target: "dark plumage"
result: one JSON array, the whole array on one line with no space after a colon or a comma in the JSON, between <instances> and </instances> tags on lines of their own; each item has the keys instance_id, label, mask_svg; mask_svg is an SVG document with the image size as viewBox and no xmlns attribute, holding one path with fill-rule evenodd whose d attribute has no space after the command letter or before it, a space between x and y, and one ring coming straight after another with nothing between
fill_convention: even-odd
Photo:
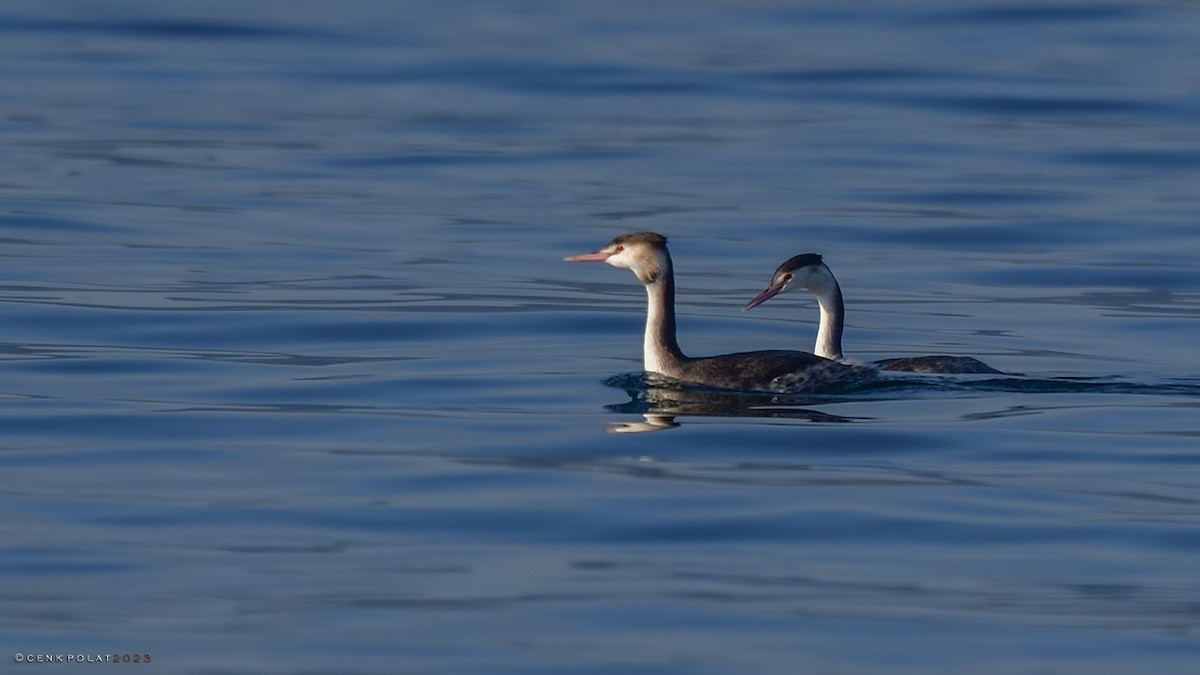
<instances>
[{"instance_id":1,"label":"dark plumage","mask_svg":"<svg viewBox=\"0 0 1200 675\"><path fill-rule=\"evenodd\" d=\"M812 368L832 366L837 371L841 364L805 352L782 350L764 350L696 358L685 357L678 362L670 376L684 381L700 383L714 387L739 390L755 390L774 389L774 383L779 378Z\"/></svg>"},{"instance_id":2,"label":"dark plumage","mask_svg":"<svg viewBox=\"0 0 1200 675\"><path fill-rule=\"evenodd\" d=\"M823 263L823 258L820 254L812 253L807 253L794 256L779 265L776 270L775 275L791 273L798 269L811 266L815 267Z\"/></svg>"},{"instance_id":3,"label":"dark plumage","mask_svg":"<svg viewBox=\"0 0 1200 675\"><path fill-rule=\"evenodd\" d=\"M875 366L885 371L936 374L1004 374L1003 372L993 368L979 360L971 357L936 355L914 357L881 359L873 362Z\"/></svg>"},{"instance_id":4,"label":"dark plumage","mask_svg":"<svg viewBox=\"0 0 1200 675\"><path fill-rule=\"evenodd\" d=\"M667 243L667 237L658 233L650 232L636 232L617 236L610 242L609 246L615 245L619 246L635 244L645 244L663 249Z\"/></svg>"}]
</instances>

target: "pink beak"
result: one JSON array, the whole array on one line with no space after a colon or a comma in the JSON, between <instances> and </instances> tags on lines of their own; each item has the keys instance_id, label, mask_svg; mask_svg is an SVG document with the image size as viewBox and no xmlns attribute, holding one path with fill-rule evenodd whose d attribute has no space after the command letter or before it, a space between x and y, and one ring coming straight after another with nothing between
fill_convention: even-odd
<instances>
[{"instance_id":1,"label":"pink beak","mask_svg":"<svg viewBox=\"0 0 1200 675\"><path fill-rule=\"evenodd\" d=\"M587 253L571 256L564 258L564 261L573 262L604 262L614 254L603 251L596 251L598 252Z\"/></svg>"},{"instance_id":2,"label":"pink beak","mask_svg":"<svg viewBox=\"0 0 1200 675\"><path fill-rule=\"evenodd\" d=\"M780 285L770 286L746 304L742 311L746 311L755 307L763 303L778 294L783 290L783 284L778 284Z\"/></svg>"}]
</instances>

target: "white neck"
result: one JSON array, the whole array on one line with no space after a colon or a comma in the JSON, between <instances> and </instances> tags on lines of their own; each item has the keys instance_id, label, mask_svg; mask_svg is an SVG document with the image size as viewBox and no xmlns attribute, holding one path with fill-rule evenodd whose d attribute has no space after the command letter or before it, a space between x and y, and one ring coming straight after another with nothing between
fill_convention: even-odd
<instances>
[{"instance_id":1,"label":"white neck","mask_svg":"<svg viewBox=\"0 0 1200 675\"><path fill-rule=\"evenodd\" d=\"M648 308L643 347L644 371L664 374L665 356L661 336L664 319L661 301L656 298L656 294L661 296L661 289L652 284L646 286L648 297Z\"/></svg>"},{"instance_id":2,"label":"white neck","mask_svg":"<svg viewBox=\"0 0 1200 675\"><path fill-rule=\"evenodd\" d=\"M826 359L839 360L843 357L841 349L840 330L834 330L834 316L822 303L821 308L821 318L813 353Z\"/></svg>"},{"instance_id":3,"label":"white neck","mask_svg":"<svg viewBox=\"0 0 1200 675\"><path fill-rule=\"evenodd\" d=\"M669 257L663 256L659 263L659 271L652 280L645 284L648 298L647 317L644 336L643 358L645 371L666 375L671 374L679 362L685 359L676 340L675 299L673 271Z\"/></svg>"},{"instance_id":4,"label":"white neck","mask_svg":"<svg viewBox=\"0 0 1200 675\"><path fill-rule=\"evenodd\" d=\"M820 309L820 321L814 351L815 355L834 360L843 359L841 343L844 326L844 304L840 286L826 266L822 265L820 269L804 287L816 296Z\"/></svg>"}]
</instances>

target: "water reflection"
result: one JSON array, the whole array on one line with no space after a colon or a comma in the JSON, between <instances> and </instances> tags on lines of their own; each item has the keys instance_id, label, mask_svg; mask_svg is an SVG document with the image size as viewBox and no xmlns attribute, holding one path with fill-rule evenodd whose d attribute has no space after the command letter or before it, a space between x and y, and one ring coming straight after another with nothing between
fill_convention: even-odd
<instances>
[{"instance_id":1,"label":"water reflection","mask_svg":"<svg viewBox=\"0 0 1200 675\"><path fill-rule=\"evenodd\" d=\"M908 373L890 374L843 390L819 395L716 390L671 380L651 373L628 373L607 378L605 385L625 390L630 401L605 406L606 410L617 413L643 415L643 421L615 423L607 429L607 433L643 433L677 428L682 424L677 418L682 416L796 419L819 423L845 423L878 420L874 417L837 415L817 410L813 406L835 402L913 398L922 396L996 393L1027 394L1120 394L1127 395L1200 397L1200 382L1194 378L1181 378L1160 382L1132 382L1119 377L1067 376L1040 378L1024 376L986 377ZM980 420L1035 414L1050 408L1030 403L1008 405L998 410L964 415L961 419Z\"/></svg>"},{"instance_id":2,"label":"water reflection","mask_svg":"<svg viewBox=\"0 0 1200 675\"><path fill-rule=\"evenodd\" d=\"M666 430L679 427L681 423L675 422L675 415L664 415L644 413L645 422L615 422L606 429L606 433L641 433Z\"/></svg>"},{"instance_id":3,"label":"water reflection","mask_svg":"<svg viewBox=\"0 0 1200 675\"><path fill-rule=\"evenodd\" d=\"M605 406L606 410L624 414L642 414L644 421L615 423L607 429L607 433L642 433L678 428L681 424L676 418L680 416L802 419L822 423L844 423L871 419L864 417L849 417L830 414L808 407L817 402L813 396L756 392L736 392L703 388L674 381L646 373L618 375L605 381L606 385L625 390L630 401Z\"/></svg>"}]
</instances>

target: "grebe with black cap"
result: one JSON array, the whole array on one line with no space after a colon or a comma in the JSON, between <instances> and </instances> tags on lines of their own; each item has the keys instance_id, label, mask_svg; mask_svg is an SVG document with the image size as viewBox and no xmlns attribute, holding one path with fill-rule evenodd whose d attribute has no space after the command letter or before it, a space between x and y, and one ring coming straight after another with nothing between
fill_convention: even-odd
<instances>
[{"instance_id":1,"label":"grebe with black cap","mask_svg":"<svg viewBox=\"0 0 1200 675\"><path fill-rule=\"evenodd\" d=\"M745 306L744 311L754 308L775 296L796 288L804 288L816 297L820 310L820 319L814 352L818 356L839 361L843 359L841 343L844 327L845 307L839 284L819 254L807 253L789 258L776 269L767 288ZM885 359L873 362L874 366L887 371L946 374L1004 374L973 357L932 355L926 356Z\"/></svg>"},{"instance_id":2,"label":"grebe with black cap","mask_svg":"<svg viewBox=\"0 0 1200 675\"><path fill-rule=\"evenodd\" d=\"M663 235L651 232L619 235L598 251L567 257L568 262L603 262L616 267L631 270L644 285L649 298L643 348L643 365L645 371L687 382L728 389L751 390L776 390L786 385L788 389L809 388L838 381L852 371L851 367L825 357L800 351L774 350L746 352L699 358L688 357L680 349L676 335L674 279L672 261Z\"/></svg>"}]
</instances>

